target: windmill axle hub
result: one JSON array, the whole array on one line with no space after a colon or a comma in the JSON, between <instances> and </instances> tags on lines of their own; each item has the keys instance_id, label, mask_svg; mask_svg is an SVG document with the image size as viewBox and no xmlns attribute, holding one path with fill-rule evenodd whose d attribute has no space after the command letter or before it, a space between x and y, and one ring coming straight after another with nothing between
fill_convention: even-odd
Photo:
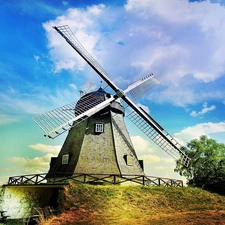
<instances>
[{"instance_id":1,"label":"windmill axle hub","mask_svg":"<svg viewBox=\"0 0 225 225\"><path fill-rule=\"evenodd\" d=\"M123 98L121 97L125 96L125 92L121 89L120 89L116 92L116 96L119 98Z\"/></svg>"}]
</instances>

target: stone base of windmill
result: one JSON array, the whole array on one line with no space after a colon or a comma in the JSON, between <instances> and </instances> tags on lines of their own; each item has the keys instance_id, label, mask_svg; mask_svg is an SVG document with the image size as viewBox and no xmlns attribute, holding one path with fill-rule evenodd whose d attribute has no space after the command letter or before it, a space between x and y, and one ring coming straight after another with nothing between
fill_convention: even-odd
<instances>
[{"instance_id":1,"label":"stone base of windmill","mask_svg":"<svg viewBox=\"0 0 225 225\"><path fill-rule=\"evenodd\" d=\"M63 189L64 185L56 185L52 186L42 185L31 185L27 186L4 186L0 188L0 210L3 210L7 212L7 216L11 219L18 219L22 218L26 219L38 214L37 210L40 208L43 208L47 206L52 206L52 209L57 208L57 200L60 193Z\"/></svg>"}]
</instances>

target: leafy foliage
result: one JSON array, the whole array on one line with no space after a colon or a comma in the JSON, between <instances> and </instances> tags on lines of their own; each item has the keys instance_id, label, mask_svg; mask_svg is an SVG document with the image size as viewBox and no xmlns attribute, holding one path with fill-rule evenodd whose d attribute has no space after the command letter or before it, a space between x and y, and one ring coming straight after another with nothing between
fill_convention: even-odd
<instances>
[{"instance_id":1,"label":"leafy foliage","mask_svg":"<svg viewBox=\"0 0 225 225\"><path fill-rule=\"evenodd\" d=\"M187 155L192 159L188 168L183 166L179 160L178 160L176 165L175 172L177 172L181 175L186 177L188 182L186 183L190 186L199 187L209 191L214 192L225 195L225 145L217 143L214 139L210 139L206 136L201 136L199 140L195 139L189 142L187 145L188 148L183 149Z\"/></svg>"}]
</instances>

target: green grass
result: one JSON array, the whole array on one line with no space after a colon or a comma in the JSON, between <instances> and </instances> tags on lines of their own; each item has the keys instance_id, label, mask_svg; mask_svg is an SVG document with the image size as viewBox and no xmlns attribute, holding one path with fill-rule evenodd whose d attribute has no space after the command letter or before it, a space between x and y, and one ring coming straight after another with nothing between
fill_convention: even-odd
<instances>
[{"instance_id":1,"label":"green grass","mask_svg":"<svg viewBox=\"0 0 225 225\"><path fill-rule=\"evenodd\" d=\"M174 224L221 224L225 224L225 197L207 192L197 188L192 188L186 187L182 188L168 187L154 187L134 186L104 185L72 184L64 190L64 196L60 197L62 214L52 219L49 224L104 224L108 225L119 224ZM207 216L207 223L205 223L205 219ZM44 224L48 224L46 220Z\"/></svg>"},{"instance_id":2,"label":"green grass","mask_svg":"<svg viewBox=\"0 0 225 225\"><path fill-rule=\"evenodd\" d=\"M6 223L1 223L0 221L0 224L14 225L23 225L24 224L22 219L9 219L9 221L8 219Z\"/></svg>"},{"instance_id":3,"label":"green grass","mask_svg":"<svg viewBox=\"0 0 225 225\"><path fill-rule=\"evenodd\" d=\"M183 187L185 188L165 187L148 187L136 185L134 186L107 185L100 185L76 184L72 183L59 195L58 202L61 212L58 216L54 216L48 220L41 220L40 225L73 225L77 224L82 225L129 225L133 224L148 225L162 225L199 224L197 225L225 224L225 197L195 188ZM7 224L16 225L23 225L22 220L9 220Z\"/></svg>"}]
</instances>

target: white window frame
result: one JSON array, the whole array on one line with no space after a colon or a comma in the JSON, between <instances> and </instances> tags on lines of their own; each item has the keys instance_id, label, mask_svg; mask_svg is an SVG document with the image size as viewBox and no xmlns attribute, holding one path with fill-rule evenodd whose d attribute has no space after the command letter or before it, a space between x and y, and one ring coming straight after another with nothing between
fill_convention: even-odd
<instances>
[{"instance_id":1,"label":"white window frame","mask_svg":"<svg viewBox=\"0 0 225 225\"><path fill-rule=\"evenodd\" d=\"M102 123L98 123L96 124L95 125L95 133L103 133L104 131L104 124Z\"/></svg>"},{"instance_id":2,"label":"white window frame","mask_svg":"<svg viewBox=\"0 0 225 225\"><path fill-rule=\"evenodd\" d=\"M68 164L69 160L69 154L64 154L62 157L62 165L64 165Z\"/></svg>"}]
</instances>

